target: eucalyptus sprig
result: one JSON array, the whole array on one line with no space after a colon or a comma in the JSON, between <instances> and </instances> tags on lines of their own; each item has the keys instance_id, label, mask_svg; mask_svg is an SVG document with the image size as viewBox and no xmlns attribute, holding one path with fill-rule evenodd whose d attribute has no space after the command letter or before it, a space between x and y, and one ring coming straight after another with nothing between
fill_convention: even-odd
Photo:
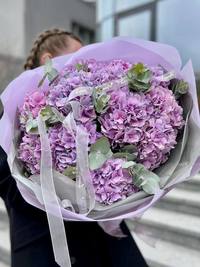
<instances>
[{"instance_id":1,"label":"eucalyptus sprig","mask_svg":"<svg viewBox=\"0 0 200 267\"><path fill-rule=\"evenodd\" d=\"M136 63L138 64L134 64L130 70L128 71L127 76L129 89L132 91L141 92L145 92L149 90L151 86L150 82L152 75L152 73L144 64L140 63Z\"/></svg>"},{"instance_id":2,"label":"eucalyptus sprig","mask_svg":"<svg viewBox=\"0 0 200 267\"><path fill-rule=\"evenodd\" d=\"M98 87L96 88L94 88L92 96L94 106L97 113L101 114L105 112L106 112L108 105L108 103L110 99L110 95L107 94L106 91L103 91L102 88Z\"/></svg>"},{"instance_id":3,"label":"eucalyptus sprig","mask_svg":"<svg viewBox=\"0 0 200 267\"><path fill-rule=\"evenodd\" d=\"M101 167L108 159L112 157L113 154L110 148L110 144L108 138L104 137L100 137L95 143L91 145L89 156L89 166L91 170L95 170Z\"/></svg>"},{"instance_id":4,"label":"eucalyptus sprig","mask_svg":"<svg viewBox=\"0 0 200 267\"><path fill-rule=\"evenodd\" d=\"M176 98L177 99L188 92L189 88L189 86L188 82L187 82L183 80L174 79L171 84L171 89Z\"/></svg>"},{"instance_id":5,"label":"eucalyptus sprig","mask_svg":"<svg viewBox=\"0 0 200 267\"><path fill-rule=\"evenodd\" d=\"M85 64L77 63L75 66L75 67L78 71L82 71L80 70L87 72L89 71L87 70L89 70L87 65Z\"/></svg>"},{"instance_id":6,"label":"eucalyptus sprig","mask_svg":"<svg viewBox=\"0 0 200 267\"><path fill-rule=\"evenodd\" d=\"M137 154L138 154L136 146L135 146L131 144L130 145L126 145L119 149L119 152L113 154L113 158L123 158L127 160L128 161L132 161L136 159L137 158Z\"/></svg>"},{"instance_id":7,"label":"eucalyptus sprig","mask_svg":"<svg viewBox=\"0 0 200 267\"><path fill-rule=\"evenodd\" d=\"M156 193L160 188L160 178L154 173L146 169L144 165L135 163L136 162L126 162L123 167L127 169L132 177L133 177L133 184L137 187L141 189L146 192L146 193L151 195Z\"/></svg>"},{"instance_id":8,"label":"eucalyptus sprig","mask_svg":"<svg viewBox=\"0 0 200 267\"><path fill-rule=\"evenodd\" d=\"M69 166L63 171L63 175L64 175L73 180L77 179L76 178L76 167L74 166Z\"/></svg>"},{"instance_id":9,"label":"eucalyptus sprig","mask_svg":"<svg viewBox=\"0 0 200 267\"><path fill-rule=\"evenodd\" d=\"M64 116L58 111L53 107L49 106L45 106L45 107L41 109L40 114L42 117L42 119L45 123L47 128L52 125L56 123L61 122L64 120ZM35 120L32 116L32 114L30 114L25 126L26 128L26 132L32 134L38 134L38 123L36 118Z\"/></svg>"},{"instance_id":10,"label":"eucalyptus sprig","mask_svg":"<svg viewBox=\"0 0 200 267\"><path fill-rule=\"evenodd\" d=\"M51 59L49 58L45 61L44 70L44 75L42 79L40 81L38 85L38 88L41 87L44 82L47 77L49 81L51 84L56 78L57 76L58 78L58 72L54 67L53 69L53 64Z\"/></svg>"}]
</instances>

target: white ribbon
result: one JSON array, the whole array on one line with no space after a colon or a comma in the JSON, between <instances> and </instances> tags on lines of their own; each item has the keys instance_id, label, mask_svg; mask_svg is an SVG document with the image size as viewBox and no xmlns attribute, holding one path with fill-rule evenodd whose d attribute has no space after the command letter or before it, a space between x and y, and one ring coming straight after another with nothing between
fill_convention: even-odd
<instances>
[{"instance_id":1,"label":"white ribbon","mask_svg":"<svg viewBox=\"0 0 200 267\"><path fill-rule=\"evenodd\" d=\"M37 119L38 123L38 128L40 136L41 146L41 161L40 174L40 178L42 193L43 198L48 220L49 226L52 242L55 259L58 265L62 267L71 267L70 257L67 242L64 224L60 207L58 199L56 193L53 179L51 150L49 140L46 132L46 128L41 116L39 115Z\"/></svg>"}]
</instances>

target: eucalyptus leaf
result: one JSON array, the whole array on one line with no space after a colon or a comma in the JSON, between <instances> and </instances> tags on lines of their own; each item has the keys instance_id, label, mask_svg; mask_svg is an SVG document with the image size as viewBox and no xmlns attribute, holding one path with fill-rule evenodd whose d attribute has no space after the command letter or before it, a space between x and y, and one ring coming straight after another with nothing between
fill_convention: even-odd
<instances>
[{"instance_id":1,"label":"eucalyptus leaf","mask_svg":"<svg viewBox=\"0 0 200 267\"><path fill-rule=\"evenodd\" d=\"M58 71L54 68L52 68L50 72L47 73L48 80L51 82L58 76Z\"/></svg>"},{"instance_id":2,"label":"eucalyptus leaf","mask_svg":"<svg viewBox=\"0 0 200 267\"><path fill-rule=\"evenodd\" d=\"M45 80L48 74L49 73L45 73L43 77L38 84L38 88L41 87Z\"/></svg>"},{"instance_id":3,"label":"eucalyptus leaf","mask_svg":"<svg viewBox=\"0 0 200 267\"><path fill-rule=\"evenodd\" d=\"M28 133L32 133L30 132L34 133L34 130L36 132L38 128L37 120L32 118L29 118L26 123L26 132Z\"/></svg>"},{"instance_id":4,"label":"eucalyptus leaf","mask_svg":"<svg viewBox=\"0 0 200 267\"><path fill-rule=\"evenodd\" d=\"M126 161L128 162L124 162L122 165L122 168L127 169L135 165L136 163L132 161Z\"/></svg>"},{"instance_id":5,"label":"eucalyptus leaf","mask_svg":"<svg viewBox=\"0 0 200 267\"><path fill-rule=\"evenodd\" d=\"M123 158L127 160L127 161L131 161L136 159L137 156L134 154L133 154L126 152L118 152L113 154L113 158Z\"/></svg>"},{"instance_id":6,"label":"eucalyptus leaf","mask_svg":"<svg viewBox=\"0 0 200 267\"><path fill-rule=\"evenodd\" d=\"M93 89L93 96L92 94L94 106L97 113L104 113L107 109L108 103L110 99L110 95L109 95L104 92L103 92L102 88L98 88L100 87Z\"/></svg>"},{"instance_id":7,"label":"eucalyptus leaf","mask_svg":"<svg viewBox=\"0 0 200 267\"><path fill-rule=\"evenodd\" d=\"M108 138L104 137L102 137L98 139L97 140L94 144L91 145L90 152L101 152L103 154L107 154L110 150L110 144Z\"/></svg>"},{"instance_id":8,"label":"eucalyptus leaf","mask_svg":"<svg viewBox=\"0 0 200 267\"><path fill-rule=\"evenodd\" d=\"M110 158L112 157L112 152L110 151L107 152L109 153L104 154L98 151L94 151L89 154L89 166L91 170L95 170L101 168L106 161Z\"/></svg>"},{"instance_id":9,"label":"eucalyptus leaf","mask_svg":"<svg viewBox=\"0 0 200 267\"><path fill-rule=\"evenodd\" d=\"M53 69L53 64L51 59L49 58L45 61L44 70L44 75L42 79L40 81L38 85L38 87L41 87L44 82L46 78L47 77L50 83L58 76L58 72L54 67Z\"/></svg>"},{"instance_id":10,"label":"eucalyptus leaf","mask_svg":"<svg viewBox=\"0 0 200 267\"><path fill-rule=\"evenodd\" d=\"M104 94L102 95L98 98L97 99L95 104L95 108L98 114L99 113L104 113L106 110L110 97L109 95Z\"/></svg>"},{"instance_id":11,"label":"eucalyptus leaf","mask_svg":"<svg viewBox=\"0 0 200 267\"><path fill-rule=\"evenodd\" d=\"M72 179L75 180L76 178L76 167L74 166L70 166L68 167L63 171L63 175L67 176L67 177Z\"/></svg>"},{"instance_id":12,"label":"eucalyptus leaf","mask_svg":"<svg viewBox=\"0 0 200 267\"><path fill-rule=\"evenodd\" d=\"M154 194L158 191L160 187L159 182L160 184L160 180L159 176L152 172L146 169L144 165L140 164L136 164L129 168L130 175L131 174L133 177L133 181L134 185L142 189L147 193L150 194Z\"/></svg>"},{"instance_id":13,"label":"eucalyptus leaf","mask_svg":"<svg viewBox=\"0 0 200 267\"><path fill-rule=\"evenodd\" d=\"M139 92L138 91L144 92L149 90L151 86L150 81L151 81L152 73L145 65L141 63L136 63L138 64L134 64L130 70L128 71L127 76L129 88L133 91Z\"/></svg>"},{"instance_id":14,"label":"eucalyptus leaf","mask_svg":"<svg viewBox=\"0 0 200 267\"><path fill-rule=\"evenodd\" d=\"M62 115L53 107L49 106L45 106L47 107L42 108L40 112L41 115L44 122L45 120L47 123L48 124L54 124L62 121L63 119Z\"/></svg>"},{"instance_id":15,"label":"eucalyptus leaf","mask_svg":"<svg viewBox=\"0 0 200 267\"><path fill-rule=\"evenodd\" d=\"M137 149L135 145L131 144L130 145L126 145L121 148L120 149L121 152L131 153L132 154L136 154L137 153Z\"/></svg>"},{"instance_id":16,"label":"eucalyptus leaf","mask_svg":"<svg viewBox=\"0 0 200 267\"><path fill-rule=\"evenodd\" d=\"M81 71L82 70L87 72L88 70L88 66L85 64L77 63L75 66L78 71Z\"/></svg>"},{"instance_id":17,"label":"eucalyptus leaf","mask_svg":"<svg viewBox=\"0 0 200 267\"><path fill-rule=\"evenodd\" d=\"M45 61L44 68L44 72L47 73L51 72L53 64L51 59L49 58L48 57Z\"/></svg>"},{"instance_id":18,"label":"eucalyptus leaf","mask_svg":"<svg viewBox=\"0 0 200 267\"><path fill-rule=\"evenodd\" d=\"M91 170L94 170L100 168L108 159L112 157L113 154L110 148L110 144L108 139L105 137L100 137L95 143L91 145L89 157L89 166Z\"/></svg>"},{"instance_id":19,"label":"eucalyptus leaf","mask_svg":"<svg viewBox=\"0 0 200 267\"><path fill-rule=\"evenodd\" d=\"M149 178L143 182L141 186L142 186L142 188L146 193L151 195L157 193L160 188L159 183L156 179L150 178Z\"/></svg>"},{"instance_id":20,"label":"eucalyptus leaf","mask_svg":"<svg viewBox=\"0 0 200 267\"><path fill-rule=\"evenodd\" d=\"M173 92L176 98L178 98L182 95L187 93L189 89L189 85L186 81L182 80L174 79L172 82L171 89Z\"/></svg>"}]
</instances>

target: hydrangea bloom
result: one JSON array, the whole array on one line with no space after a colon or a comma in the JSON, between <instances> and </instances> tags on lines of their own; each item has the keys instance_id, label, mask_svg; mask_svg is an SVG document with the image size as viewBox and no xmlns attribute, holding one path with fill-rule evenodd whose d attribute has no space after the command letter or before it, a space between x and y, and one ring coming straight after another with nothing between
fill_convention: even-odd
<instances>
[{"instance_id":1,"label":"hydrangea bloom","mask_svg":"<svg viewBox=\"0 0 200 267\"><path fill-rule=\"evenodd\" d=\"M70 166L74 166L76 162L76 154L75 141L73 136L69 133L67 129L60 124L50 128L48 134L49 139L51 148L53 162L54 168L58 171L62 173L66 168ZM25 164L28 170L33 174L38 174L40 170L41 148L39 135L25 133L20 144L19 151L19 157ZM87 122L84 127L89 134L90 144L94 143L99 136L96 131L96 125L89 122Z\"/></svg>"},{"instance_id":2,"label":"hydrangea bloom","mask_svg":"<svg viewBox=\"0 0 200 267\"><path fill-rule=\"evenodd\" d=\"M134 144L138 151L138 161L144 164L147 168L152 170L156 168L166 161L171 150L176 144L176 139L179 129L181 129L184 124L183 115L183 110L178 104L172 92L167 88L160 86L154 87L147 93L133 93L126 90L116 91L112 91L110 100L108 104L109 108L106 113L101 115L99 119L101 123L101 127L102 133L110 139L113 144L118 143L122 144L127 143Z\"/></svg>"},{"instance_id":3,"label":"hydrangea bloom","mask_svg":"<svg viewBox=\"0 0 200 267\"><path fill-rule=\"evenodd\" d=\"M27 119L31 116L34 118L36 118L37 117L40 110L40 109L46 105L46 96L44 92L40 91L35 91L34 93L27 95L26 95L23 106L22 107L20 110L20 114L21 122L25 123Z\"/></svg>"},{"instance_id":4,"label":"hydrangea bloom","mask_svg":"<svg viewBox=\"0 0 200 267\"><path fill-rule=\"evenodd\" d=\"M133 193L138 191L138 190L133 184L133 179L126 169L123 169L123 166L124 160L120 159L109 159L111 160L107 160L105 164L100 169L96 170L93 174L93 182L96 194L96 200L101 203L106 204L111 204L117 201L125 199L130 195Z\"/></svg>"}]
</instances>

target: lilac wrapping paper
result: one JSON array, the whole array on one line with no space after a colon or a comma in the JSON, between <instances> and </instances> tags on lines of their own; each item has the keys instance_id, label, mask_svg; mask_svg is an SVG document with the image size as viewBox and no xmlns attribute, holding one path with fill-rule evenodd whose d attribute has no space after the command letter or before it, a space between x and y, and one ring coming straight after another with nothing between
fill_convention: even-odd
<instances>
[{"instance_id":1,"label":"lilac wrapping paper","mask_svg":"<svg viewBox=\"0 0 200 267\"><path fill-rule=\"evenodd\" d=\"M119 229L119 225L122 219L131 218L138 218L149 208L177 184L187 179L191 174L195 174L200 169L200 161L197 160L200 154L200 145L198 141L200 132L200 121L194 74L190 60L181 71L181 60L179 54L175 48L167 45L136 39L117 37L105 43L98 43L84 47L74 54L68 56L64 56L54 59L54 67L60 70L67 64L74 63L79 59L89 59L94 58L98 60L124 59L133 62L143 62L151 66L160 64L169 71L174 70L177 77L181 77L189 83L190 87L190 93L192 100L191 116L188 115L188 127L185 128L185 138L173 155L174 159L165 164L164 168L158 171L163 181L161 189L154 196L150 196L142 192L136 194L121 202L104 208L96 203L91 204L91 209L86 213L76 213L70 207L76 203L74 196L77 189L77 184L60 174L55 172L52 173L53 185L57 194L57 203L50 204L47 212L49 216L60 218L53 228L50 227L52 238L54 245L54 251L56 260L60 266L66 267L70 266L69 255L65 262L61 262L64 255L64 251L68 253L64 231L57 233L62 235L63 249L58 250L56 247L58 240L55 232L59 224L63 227L63 223L61 223L61 217L65 220L86 221L99 221L103 229L108 233L120 236ZM45 205L45 199L44 194L46 187L41 190L41 179L38 175L32 176L29 180L25 178L18 168L15 155L16 150L13 142L15 138L15 119L17 107L23 104L25 94L35 90L43 74L43 68L41 67L34 70L24 72L10 84L1 96L2 102L4 106L4 114L0 124L0 144L8 154L8 160L13 176L17 181L18 188L26 201L30 204L40 209L44 210L49 201ZM72 108L75 110L74 115L78 116L78 109L75 103ZM48 90L48 82L43 85L42 90ZM63 203L69 203L69 208L61 204ZM90 198L84 201L92 203ZM50 219L50 224L57 219ZM84 181L86 188L91 185L86 185L86 181ZM93 194L91 187L90 189L91 195ZM65 122L69 125L70 120ZM86 168L82 173L87 172Z\"/></svg>"}]
</instances>

